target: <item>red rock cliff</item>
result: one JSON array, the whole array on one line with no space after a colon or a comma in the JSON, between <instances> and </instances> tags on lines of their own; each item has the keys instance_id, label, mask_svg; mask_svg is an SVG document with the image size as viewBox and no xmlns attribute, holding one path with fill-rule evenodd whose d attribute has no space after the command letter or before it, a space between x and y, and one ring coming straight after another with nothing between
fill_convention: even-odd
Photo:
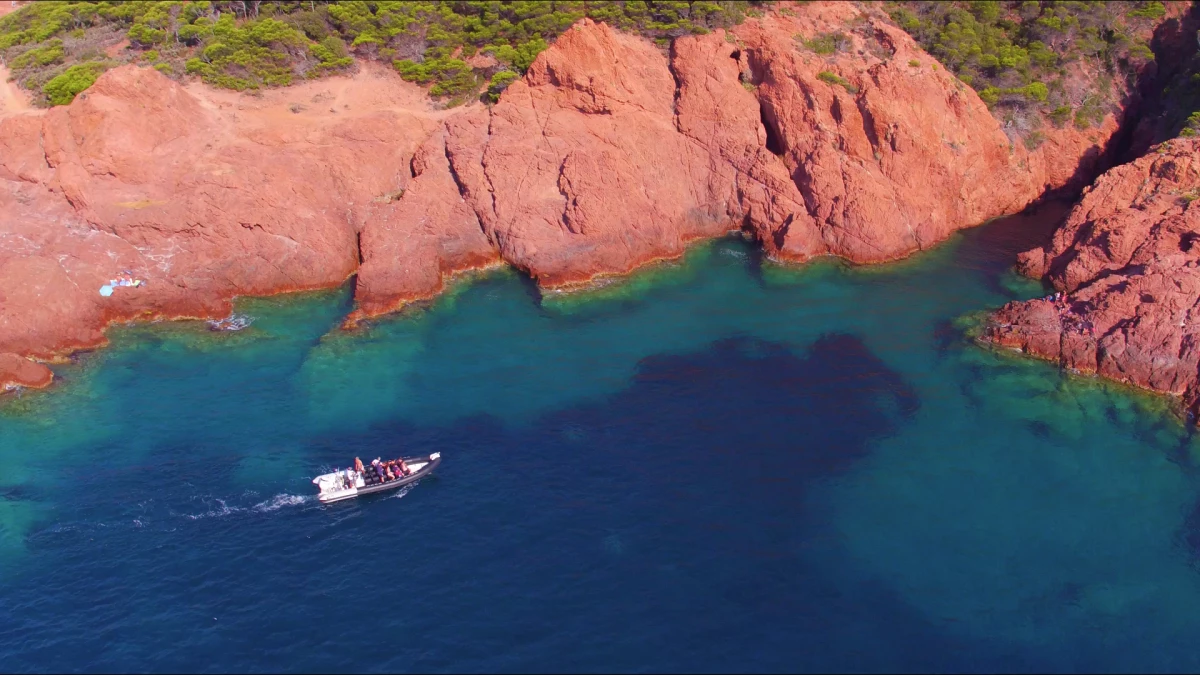
<instances>
[{"instance_id":1,"label":"red rock cliff","mask_svg":"<svg viewBox=\"0 0 1200 675\"><path fill-rule=\"evenodd\" d=\"M1046 278L1063 297L1011 303L996 313L986 332L987 339L1060 363L1063 367L1100 375L1149 389L1183 397L1193 410L1200 399L1197 370L1200 363L1200 201L1200 141L1180 138L1160 145L1139 159L1106 172L1086 193L1047 247L1022 254L1019 265L1029 275Z\"/></svg>"},{"instance_id":2,"label":"red rock cliff","mask_svg":"<svg viewBox=\"0 0 1200 675\"><path fill-rule=\"evenodd\" d=\"M109 322L150 317L206 317L226 314L234 296L334 286L357 271L355 322L437 294L449 274L505 260L549 286L574 284L680 254L687 242L743 228L777 258L800 261L828 253L864 263L894 259L938 242L955 230L1022 207L1048 188L1063 185L1116 128L1112 119L1088 137L1073 130L1057 132L1035 153L1013 144L973 91L951 76L881 15L838 2L797 6L792 16L768 15L733 30L677 40L668 56L645 41L584 20L564 34L494 106L441 111L392 73L367 67L353 78L334 78L254 97L174 84L150 68L118 67L68 107L0 117L0 351L46 359L102 343ZM802 49L795 38L831 30L849 31L852 48L827 58ZM97 290L124 269L149 283L102 297Z\"/></svg>"}]
</instances>

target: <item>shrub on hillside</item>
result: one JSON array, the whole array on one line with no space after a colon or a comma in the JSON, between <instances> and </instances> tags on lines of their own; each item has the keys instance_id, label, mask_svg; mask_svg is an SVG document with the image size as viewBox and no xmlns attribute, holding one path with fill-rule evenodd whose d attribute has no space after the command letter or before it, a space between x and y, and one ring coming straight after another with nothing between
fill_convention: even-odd
<instances>
[{"instance_id":1,"label":"shrub on hillside","mask_svg":"<svg viewBox=\"0 0 1200 675\"><path fill-rule=\"evenodd\" d=\"M485 96L487 101L493 103L497 102L501 93L512 83L519 79L519 75L515 72L511 71L499 71L493 75L490 81L488 89Z\"/></svg>"},{"instance_id":2,"label":"shrub on hillside","mask_svg":"<svg viewBox=\"0 0 1200 675\"><path fill-rule=\"evenodd\" d=\"M859 90L845 79L830 71L821 71L818 75L818 79L824 82L835 85L839 85L846 89L846 91L852 94L856 94Z\"/></svg>"},{"instance_id":3,"label":"shrub on hillside","mask_svg":"<svg viewBox=\"0 0 1200 675\"><path fill-rule=\"evenodd\" d=\"M71 103L78 94L92 85L105 68L99 64L85 64L72 66L46 83L43 87L43 92L52 105L65 105Z\"/></svg>"},{"instance_id":4,"label":"shrub on hillside","mask_svg":"<svg viewBox=\"0 0 1200 675\"><path fill-rule=\"evenodd\" d=\"M244 89L288 84L299 77L317 77L352 67L354 56L396 64L409 79L429 85L431 95L454 97L478 91L495 73L494 68L461 66L479 52L491 53L507 70L522 74L548 43L584 16L645 36L667 46L673 38L737 24L760 2L708 1L562 1L526 2L358 0L335 2L208 0L167 0L136 2L66 0L34 3L0 19L0 55L8 59L19 82L38 85L61 72L49 65L77 66L103 52L61 45L66 34L82 45L110 48L127 37L131 53L121 57L136 59L138 52L157 51L163 61L185 65L184 70L215 86ZM25 53L32 54L18 65L12 62Z\"/></svg>"},{"instance_id":5,"label":"shrub on hillside","mask_svg":"<svg viewBox=\"0 0 1200 675\"><path fill-rule=\"evenodd\" d=\"M1141 65L1155 56L1136 36L1138 30L1144 33L1166 12L1161 2L1103 2L1094 0L1066 2L1026 0L1018 1L932 2L889 2L885 5L893 19L928 51L980 94L981 99L1000 116L1003 110L1020 109L1045 115L1060 127L1073 113L1076 124L1082 127L1100 122L1107 104L1115 100L1117 90L1111 86L1115 78L1132 78ZM1091 72L1090 93L1081 101L1079 94L1066 95L1080 89L1064 85L1069 72ZM1069 69L1070 64L1083 62L1084 68Z\"/></svg>"},{"instance_id":6,"label":"shrub on hillside","mask_svg":"<svg viewBox=\"0 0 1200 675\"><path fill-rule=\"evenodd\" d=\"M839 32L821 33L810 39L805 39L801 36L796 36L796 39L806 48L816 53L824 55L831 55L845 50L849 48L851 44L850 38L843 33Z\"/></svg>"}]
</instances>

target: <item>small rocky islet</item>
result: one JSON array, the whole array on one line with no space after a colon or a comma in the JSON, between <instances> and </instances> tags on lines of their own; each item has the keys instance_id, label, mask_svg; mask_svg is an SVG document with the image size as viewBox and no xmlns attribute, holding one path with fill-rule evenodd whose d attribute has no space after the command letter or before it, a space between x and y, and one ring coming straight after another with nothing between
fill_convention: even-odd
<instances>
[{"instance_id":1,"label":"small rocky islet","mask_svg":"<svg viewBox=\"0 0 1200 675\"><path fill-rule=\"evenodd\" d=\"M305 22L342 20L336 5L271 19L238 3L162 3L165 19L100 8L92 23L133 21L96 60L77 64L79 35L35 30L55 15L5 2L0 44L14 69L46 66L21 82L0 86L0 388L43 387L53 380L47 364L105 344L109 324L134 320L229 317L233 297L335 287L354 276L354 305L344 328L438 295L456 273L509 264L548 288L569 288L680 255L691 242L743 231L774 260L800 263L825 255L865 264L892 261L938 244L956 230L1019 211L1047 196L1083 193L1049 243L1019 256L1018 269L1051 285L1058 296L1006 305L989 319L983 338L1091 373L1180 397L1193 409L1200 397L1197 307L1200 303L1198 116L1187 116L1195 81L1197 11L1192 2L1143 2L1112 8L1063 9L1052 3L750 3L690 3L723 7L720 21L665 24L556 7L571 23L507 48L476 49L469 42L381 65L405 38L403 31L348 44L334 33L318 39ZM230 80L210 35L240 26L273 47L310 54L307 79ZM1038 27L1050 37L979 55L946 38L963 24L990 40L999 25ZM1123 52L1083 44L1105 10L1130 34ZM181 74L167 57L203 47L204 63ZM121 270L147 283L98 293ZM68 86L85 66L93 71L78 92ZM1032 77L1043 71L1057 73L1050 86Z\"/></svg>"}]
</instances>

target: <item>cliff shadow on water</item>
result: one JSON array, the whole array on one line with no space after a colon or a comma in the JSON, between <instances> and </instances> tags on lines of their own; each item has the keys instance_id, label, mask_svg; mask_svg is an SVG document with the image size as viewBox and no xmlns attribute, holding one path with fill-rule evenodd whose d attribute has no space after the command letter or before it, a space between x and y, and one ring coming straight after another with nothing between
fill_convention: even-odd
<instances>
[{"instance_id":1,"label":"cliff shadow on water","mask_svg":"<svg viewBox=\"0 0 1200 675\"><path fill-rule=\"evenodd\" d=\"M994 219L965 234L956 256L957 266L978 271L988 286L998 293L1011 294L1014 267L1019 253L1047 244L1064 221L1075 204L1072 200L1060 194L1044 197L1020 212ZM1040 281L1030 280L1034 284L1040 285Z\"/></svg>"}]
</instances>

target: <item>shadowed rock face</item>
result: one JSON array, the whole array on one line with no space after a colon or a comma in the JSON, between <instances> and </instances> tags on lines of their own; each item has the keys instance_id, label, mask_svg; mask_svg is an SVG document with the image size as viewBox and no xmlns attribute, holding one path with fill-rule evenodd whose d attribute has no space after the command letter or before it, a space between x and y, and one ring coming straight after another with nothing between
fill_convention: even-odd
<instances>
[{"instance_id":1,"label":"shadowed rock face","mask_svg":"<svg viewBox=\"0 0 1200 675\"><path fill-rule=\"evenodd\" d=\"M1193 410L1200 396L1196 380L1200 355L1200 201L1200 141L1181 138L1160 145L1136 161L1111 169L1087 190L1048 246L1021 254L1018 265L1028 275L1045 278L1066 297L1062 300L1044 299L1010 303L995 314L985 336L992 341L1059 362L1063 367L1094 373L1156 391L1183 396Z\"/></svg>"},{"instance_id":2,"label":"shadowed rock face","mask_svg":"<svg viewBox=\"0 0 1200 675\"><path fill-rule=\"evenodd\" d=\"M437 110L419 89L370 64L352 78L333 78L252 97L173 83L152 69L114 68L68 107L0 117L0 351L46 359L104 343L103 329L114 320L225 316L232 297L334 286L357 272L355 323L438 293L449 275L503 261L522 269L544 286L570 285L680 254L688 242L742 228L776 258L799 261L832 253L861 263L894 259L935 243L955 230L1013 210L1085 172L1117 125L1112 119L1086 136L1072 129L1057 131L1035 153L1014 145L974 93L938 66L884 16L840 3L816 3L748 22L733 30L677 40L668 56L644 41L585 19L566 32L494 106ZM834 30L850 34L850 48L826 58L801 48L795 38ZM101 297L97 289L125 269L148 284Z\"/></svg>"}]
</instances>

